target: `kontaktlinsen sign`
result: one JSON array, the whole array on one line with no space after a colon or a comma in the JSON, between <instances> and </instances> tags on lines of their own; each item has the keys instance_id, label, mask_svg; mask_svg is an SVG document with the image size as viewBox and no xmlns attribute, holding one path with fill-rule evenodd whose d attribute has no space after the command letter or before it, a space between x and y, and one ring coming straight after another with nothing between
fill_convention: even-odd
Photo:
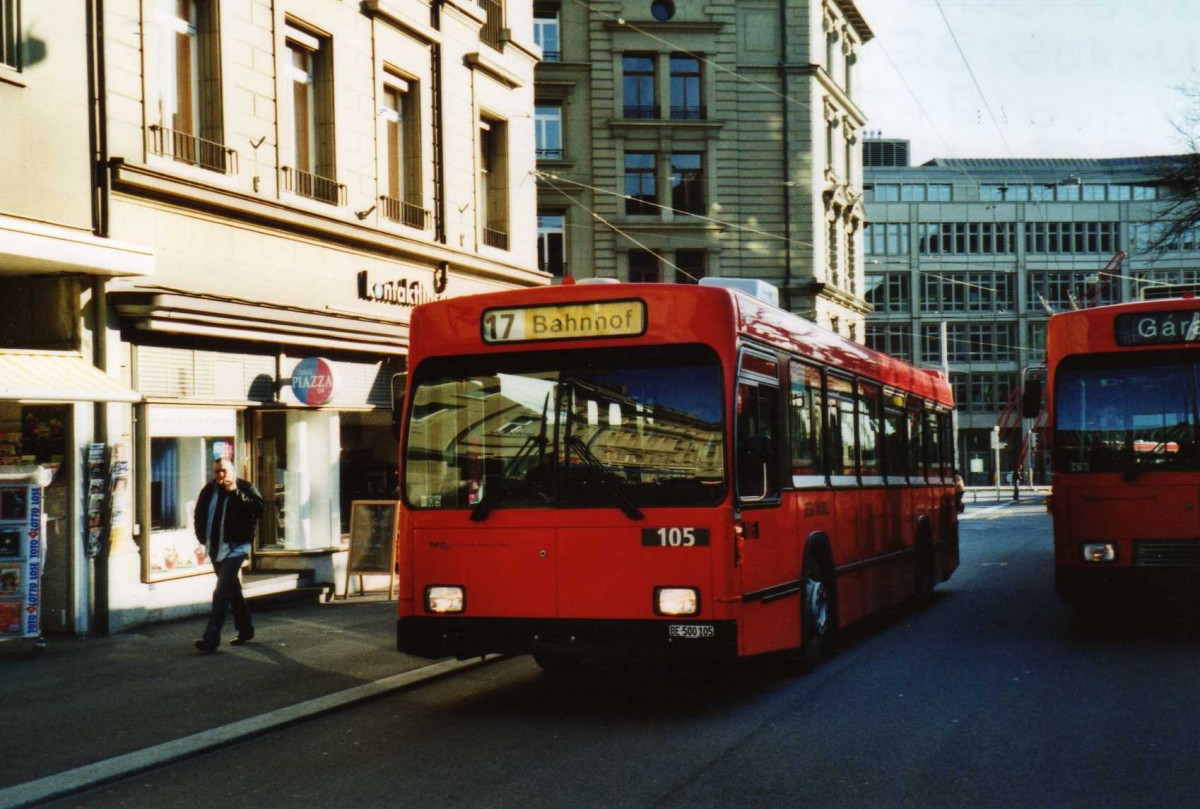
<instances>
[{"instance_id":1,"label":"kontaktlinsen sign","mask_svg":"<svg viewBox=\"0 0 1200 809\"><path fill-rule=\"evenodd\" d=\"M1200 309L1167 310L1122 314L1116 316L1114 322L1114 336L1118 346L1164 345L1200 342Z\"/></svg>"}]
</instances>

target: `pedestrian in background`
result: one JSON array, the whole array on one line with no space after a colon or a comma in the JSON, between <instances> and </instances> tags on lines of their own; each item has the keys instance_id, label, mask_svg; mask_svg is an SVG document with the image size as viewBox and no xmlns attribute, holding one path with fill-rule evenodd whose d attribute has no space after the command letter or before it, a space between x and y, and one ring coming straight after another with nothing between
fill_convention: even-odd
<instances>
[{"instance_id":1,"label":"pedestrian in background","mask_svg":"<svg viewBox=\"0 0 1200 809\"><path fill-rule=\"evenodd\" d=\"M231 645L241 645L253 639L255 632L248 606L241 588L240 570L250 552L258 520L264 509L264 501L257 489L247 481L237 479L231 461L222 457L213 463L213 479L202 488L197 501L194 517L194 527L197 540L206 546L217 577L209 620L202 638L195 641L195 647L205 653L214 652L218 647L227 611L232 607L237 636Z\"/></svg>"}]
</instances>

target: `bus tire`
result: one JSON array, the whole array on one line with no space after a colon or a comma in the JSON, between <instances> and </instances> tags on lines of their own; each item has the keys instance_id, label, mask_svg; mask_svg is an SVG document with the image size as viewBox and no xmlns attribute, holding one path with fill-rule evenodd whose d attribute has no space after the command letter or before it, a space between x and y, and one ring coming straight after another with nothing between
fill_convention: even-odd
<instances>
[{"instance_id":1,"label":"bus tire","mask_svg":"<svg viewBox=\"0 0 1200 809\"><path fill-rule=\"evenodd\" d=\"M818 553L810 553L806 555L802 577L801 604L801 619L802 641L797 654L797 661L802 672L809 672L816 668L824 654L826 645L834 625L834 596L830 569Z\"/></svg>"},{"instance_id":2,"label":"bus tire","mask_svg":"<svg viewBox=\"0 0 1200 809\"><path fill-rule=\"evenodd\" d=\"M544 671L549 674L571 674L580 672L583 668L582 660L576 655L553 652L533 652L532 656L536 664Z\"/></svg>"},{"instance_id":3,"label":"bus tire","mask_svg":"<svg viewBox=\"0 0 1200 809\"><path fill-rule=\"evenodd\" d=\"M936 584L936 562L932 546L927 531L922 531L919 535L916 547L916 555L914 580L914 601L918 607L925 607L932 601L934 589Z\"/></svg>"}]
</instances>

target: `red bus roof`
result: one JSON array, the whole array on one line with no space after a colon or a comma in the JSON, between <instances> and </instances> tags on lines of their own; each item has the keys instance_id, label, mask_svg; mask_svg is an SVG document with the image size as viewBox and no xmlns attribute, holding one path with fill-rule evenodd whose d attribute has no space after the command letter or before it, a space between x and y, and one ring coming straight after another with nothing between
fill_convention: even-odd
<instances>
[{"instance_id":1,"label":"red bus roof","mask_svg":"<svg viewBox=\"0 0 1200 809\"><path fill-rule=\"evenodd\" d=\"M1200 298L1169 298L1118 304L1055 314L1049 321L1047 329L1047 358L1052 366L1065 356L1076 354L1160 350L1167 348L1181 348L1200 349L1200 319L1195 318L1200 311ZM1193 334L1187 334L1193 318L1196 320Z\"/></svg>"},{"instance_id":2,"label":"red bus roof","mask_svg":"<svg viewBox=\"0 0 1200 809\"><path fill-rule=\"evenodd\" d=\"M551 347L593 348L629 345L705 343L712 346L728 361L736 349L738 334L848 373L863 376L949 407L953 405L950 387L943 374L935 370L920 369L849 340L786 311L739 292L721 287L666 284L576 284L497 292L446 299L415 307L411 323L410 360L413 367L425 357L541 350ZM483 335L483 317L487 311L558 305L575 305L635 300L645 303L645 329L636 334L564 340L530 340L518 342L485 342Z\"/></svg>"}]
</instances>

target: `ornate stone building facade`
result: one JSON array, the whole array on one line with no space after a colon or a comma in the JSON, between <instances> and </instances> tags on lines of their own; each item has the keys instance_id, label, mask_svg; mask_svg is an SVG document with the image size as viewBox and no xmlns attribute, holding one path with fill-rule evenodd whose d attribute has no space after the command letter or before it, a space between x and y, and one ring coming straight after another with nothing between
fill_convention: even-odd
<instances>
[{"instance_id":1,"label":"ornate stone building facade","mask_svg":"<svg viewBox=\"0 0 1200 809\"><path fill-rule=\"evenodd\" d=\"M852 0L750 0L680 4L665 0L601 0L585 3L537 1L534 6L534 32L545 57L536 70L538 161L539 263L551 274L650 282L691 282L704 275L763 279L781 288L782 305L854 339L863 340L864 295L862 250L861 137L866 118L855 102L857 54L873 34Z\"/></svg>"}]
</instances>

